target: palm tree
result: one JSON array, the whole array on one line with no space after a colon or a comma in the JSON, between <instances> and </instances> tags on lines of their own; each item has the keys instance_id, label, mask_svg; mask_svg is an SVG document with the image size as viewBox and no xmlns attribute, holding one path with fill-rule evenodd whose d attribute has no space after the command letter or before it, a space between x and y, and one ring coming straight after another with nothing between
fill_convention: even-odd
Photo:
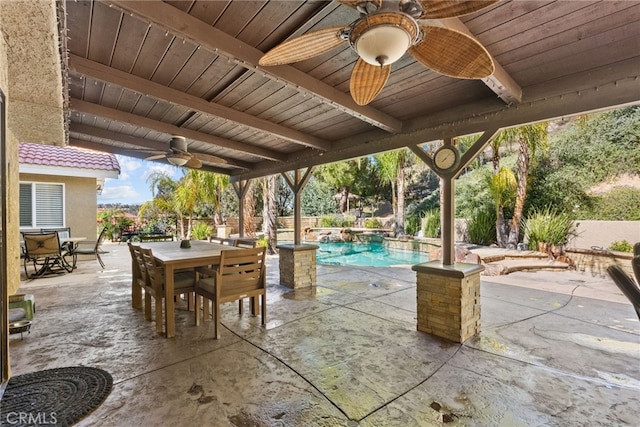
<instances>
[{"instance_id":1,"label":"palm tree","mask_svg":"<svg viewBox=\"0 0 640 427\"><path fill-rule=\"evenodd\" d=\"M153 196L153 200L145 202L141 207L138 213L139 217L154 218L161 218L170 219L173 223L176 218L175 210L173 204L173 193L179 184L170 178L166 173L156 171L147 178L147 182L150 186L151 192Z\"/></svg>"},{"instance_id":2,"label":"palm tree","mask_svg":"<svg viewBox=\"0 0 640 427\"><path fill-rule=\"evenodd\" d=\"M276 198L276 190L278 187L278 175L271 175L262 180L263 192L263 232L265 233L267 240L267 252L272 255L277 253L277 238L276 219L277 215Z\"/></svg>"},{"instance_id":3,"label":"palm tree","mask_svg":"<svg viewBox=\"0 0 640 427\"><path fill-rule=\"evenodd\" d=\"M524 204L527 193L528 180L531 160L535 158L536 152L541 149L548 149L548 142L547 133L548 123L544 122L531 125L503 130L496 138L498 143L505 142L516 142L519 148L517 163L517 186L515 198L514 212L511 222L507 244L508 247L515 248L519 241L522 216Z\"/></svg>"},{"instance_id":4,"label":"palm tree","mask_svg":"<svg viewBox=\"0 0 640 427\"><path fill-rule=\"evenodd\" d=\"M244 215L244 235L248 237L255 238L256 236L255 213L254 183L255 181L251 180L247 182L247 187L245 196L243 200L242 207Z\"/></svg>"},{"instance_id":5,"label":"palm tree","mask_svg":"<svg viewBox=\"0 0 640 427\"><path fill-rule=\"evenodd\" d=\"M212 206L214 213L214 221L216 225L222 224L222 214L221 210L222 202L222 195L229 184L229 177L226 175L209 172L197 171L197 174L199 182L199 197L202 202L210 204Z\"/></svg>"},{"instance_id":6,"label":"palm tree","mask_svg":"<svg viewBox=\"0 0 640 427\"><path fill-rule=\"evenodd\" d=\"M208 204L213 205L216 217L220 219L220 202L222 192L229 182L228 176L219 174L190 169L184 175L178 182L172 180L168 175L158 172L151 175L147 180L151 186L154 197L153 206L156 211L175 214L178 219L179 234L182 239L190 239L194 214ZM143 210L147 210L152 207L145 205ZM186 220L187 230L184 229ZM216 224L222 222L218 220Z\"/></svg>"},{"instance_id":7,"label":"palm tree","mask_svg":"<svg viewBox=\"0 0 640 427\"><path fill-rule=\"evenodd\" d=\"M506 226L504 218L504 208L512 202L515 193L516 185L516 180L515 176L511 170L505 167L501 167L496 174L492 175L489 182L489 191L493 200L496 210L496 236L498 247L505 247L507 242L506 230Z\"/></svg>"},{"instance_id":8,"label":"palm tree","mask_svg":"<svg viewBox=\"0 0 640 427\"><path fill-rule=\"evenodd\" d=\"M396 223L396 229L400 232L404 232L405 215L405 167L409 166L413 160L413 154L406 149L387 152L375 155L377 169L381 180L391 185L392 189L392 206Z\"/></svg>"}]
</instances>

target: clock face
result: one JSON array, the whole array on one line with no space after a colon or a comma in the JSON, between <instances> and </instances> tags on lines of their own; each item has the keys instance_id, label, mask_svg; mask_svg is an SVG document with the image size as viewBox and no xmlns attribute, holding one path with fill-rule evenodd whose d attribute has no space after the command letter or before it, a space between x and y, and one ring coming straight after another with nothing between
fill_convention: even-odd
<instances>
[{"instance_id":1,"label":"clock face","mask_svg":"<svg viewBox=\"0 0 640 427\"><path fill-rule=\"evenodd\" d=\"M437 168L443 170L447 170L454 167L457 163L458 157L456 149L452 147L441 147L435 154L434 159L434 163Z\"/></svg>"}]
</instances>

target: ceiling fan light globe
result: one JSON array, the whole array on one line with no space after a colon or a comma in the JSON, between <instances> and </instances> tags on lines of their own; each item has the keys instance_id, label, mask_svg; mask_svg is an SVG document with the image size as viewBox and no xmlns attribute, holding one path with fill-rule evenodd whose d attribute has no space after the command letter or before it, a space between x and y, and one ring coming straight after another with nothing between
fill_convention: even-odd
<instances>
[{"instance_id":1,"label":"ceiling fan light globe","mask_svg":"<svg viewBox=\"0 0 640 427\"><path fill-rule=\"evenodd\" d=\"M372 65L380 66L392 64L401 58L412 44L412 39L405 29L401 27L392 25L379 25L370 28L359 37L355 43L355 47L358 54L364 61Z\"/></svg>"},{"instance_id":2,"label":"ceiling fan light globe","mask_svg":"<svg viewBox=\"0 0 640 427\"><path fill-rule=\"evenodd\" d=\"M189 161L190 157L188 154L176 153L172 153L174 154L168 154L166 157L167 161L173 165L178 166L183 166Z\"/></svg>"}]
</instances>

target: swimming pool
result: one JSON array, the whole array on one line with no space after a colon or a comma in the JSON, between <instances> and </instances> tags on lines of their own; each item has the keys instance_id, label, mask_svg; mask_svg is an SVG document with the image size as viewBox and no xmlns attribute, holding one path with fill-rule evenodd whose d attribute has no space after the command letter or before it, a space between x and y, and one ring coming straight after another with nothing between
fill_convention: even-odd
<instances>
[{"instance_id":1,"label":"swimming pool","mask_svg":"<svg viewBox=\"0 0 640 427\"><path fill-rule=\"evenodd\" d=\"M399 265L410 265L428 262L428 254L420 252L387 248L384 244L375 242L320 242L318 250L316 254L316 260L317 264L332 265L363 266L384 267Z\"/></svg>"}]
</instances>

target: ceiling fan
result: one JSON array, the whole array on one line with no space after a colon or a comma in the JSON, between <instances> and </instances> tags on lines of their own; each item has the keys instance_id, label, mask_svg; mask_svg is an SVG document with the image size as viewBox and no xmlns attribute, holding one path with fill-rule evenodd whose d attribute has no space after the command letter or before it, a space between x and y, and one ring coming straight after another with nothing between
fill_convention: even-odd
<instances>
[{"instance_id":1,"label":"ceiling fan","mask_svg":"<svg viewBox=\"0 0 640 427\"><path fill-rule=\"evenodd\" d=\"M267 52L259 61L260 66L276 66L301 61L324 53L346 42L355 50L359 57L351 74L350 91L355 102L360 105L367 105L378 95L388 80L392 64L403 56L407 51L418 61L427 67L443 75L464 79L478 79L490 76L495 70L493 60L485 48L474 38L462 32L430 23L418 23L420 19L431 20L461 16L478 11L495 3L500 0L336 0L342 4L354 8L361 14L361 18L346 26L331 27L311 32L284 42Z\"/></svg>"},{"instance_id":2,"label":"ceiling fan","mask_svg":"<svg viewBox=\"0 0 640 427\"><path fill-rule=\"evenodd\" d=\"M200 153L198 154L189 153L187 149L187 143L185 138L181 136L172 136L169 142L169 150L170 151L152 155L144 159L147 160L154 160L166 158L168 162L176 166L184 166L197 169L202 167L202 162L200 158L206 161L217 163L223 163L224 160L215 156Z\"/></svg>"}]
</instances>

